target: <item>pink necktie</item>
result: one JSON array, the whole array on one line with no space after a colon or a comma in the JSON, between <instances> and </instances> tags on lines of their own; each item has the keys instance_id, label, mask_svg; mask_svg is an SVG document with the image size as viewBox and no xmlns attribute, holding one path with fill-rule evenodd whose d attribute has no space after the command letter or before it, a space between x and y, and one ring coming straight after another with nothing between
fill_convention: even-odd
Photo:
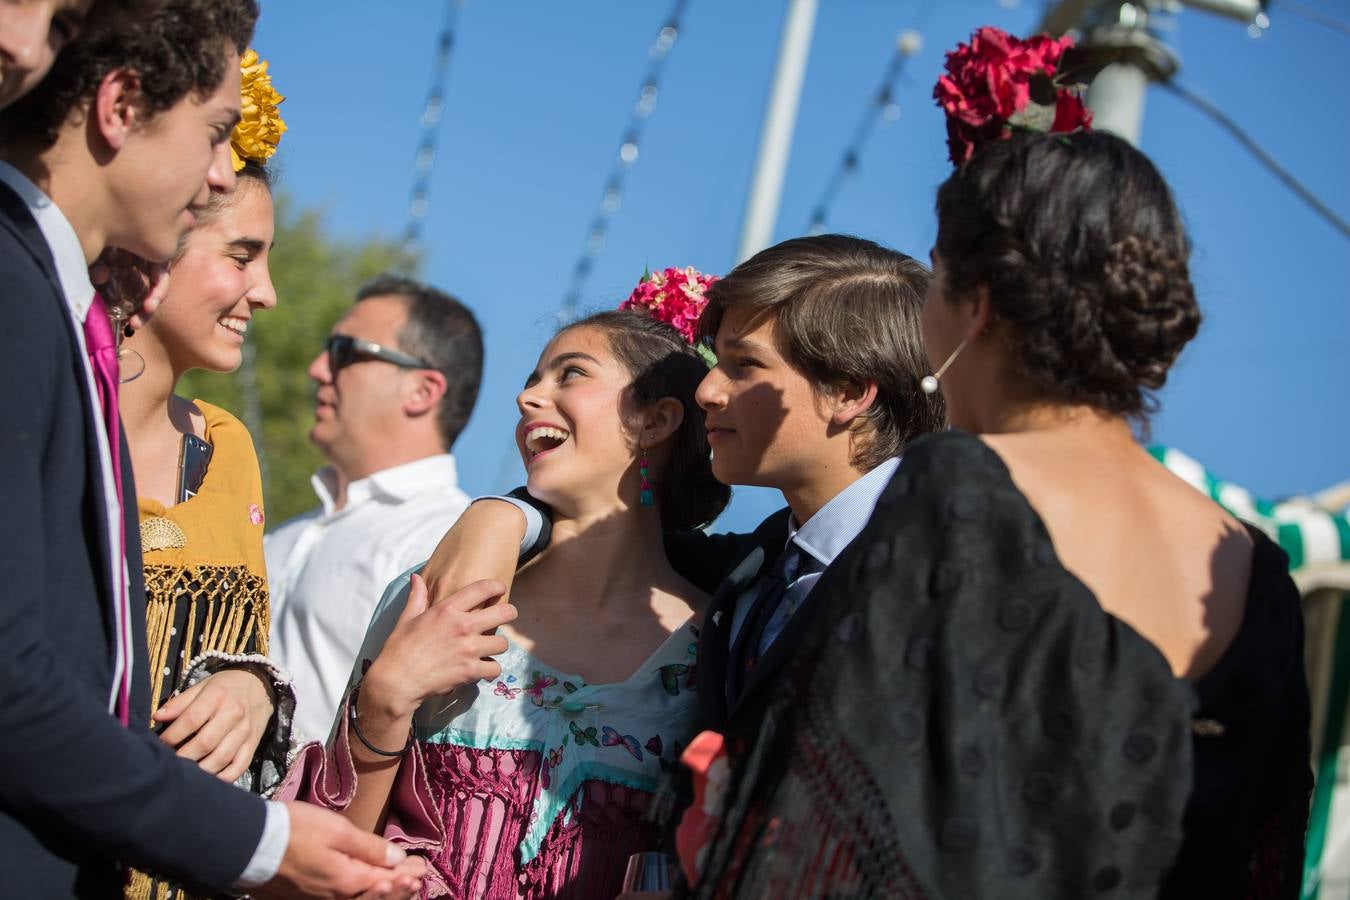
<instances>
[{"instance_id":1,"label":"pink necktie","mask_svg":"<svg viewBox=\"0 0 1350 900\"><path fill-rule=\"evenodd\" d=\"M123 726L128 725L131 657L128 626L130 609L123 569L125 558L125 507L123 501L122 465L120 450L120 419L118 409L119 368L116 345L105 302L100 294L95 293L83 330L92 367L100 406L107 432L119 512L118 526L115 530L114 587L117 614L115 618L117 659L120 676L116 698L115 711Z\"/></svg>"}]
</instances>

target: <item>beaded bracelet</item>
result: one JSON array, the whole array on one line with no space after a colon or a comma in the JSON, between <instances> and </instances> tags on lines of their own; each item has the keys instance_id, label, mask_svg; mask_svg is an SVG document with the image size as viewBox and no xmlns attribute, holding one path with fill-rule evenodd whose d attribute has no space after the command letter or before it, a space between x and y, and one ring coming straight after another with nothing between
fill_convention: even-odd
<instances>
[{"instance_id":1,"label":"beaded bracelet","mask_svg":"<svg viewBox=\"0 0 1350 900\"><path fill-rule=\"evenodd\" d=\"M362 744L371 752L384 757L396 758L404 755L413 745L415 738L413 729L410 724L408 741L400 750L390 751L375 747L362 733L358 725L357 699L360 682L350 691L348 703L348 716L351 730Z\"/></svg>"}]
</instances>

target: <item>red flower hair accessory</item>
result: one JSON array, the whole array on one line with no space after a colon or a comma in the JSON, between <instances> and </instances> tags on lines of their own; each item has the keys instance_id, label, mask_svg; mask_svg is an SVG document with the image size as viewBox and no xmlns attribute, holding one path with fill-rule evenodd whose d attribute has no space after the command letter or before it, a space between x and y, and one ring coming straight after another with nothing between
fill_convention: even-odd
<instances>
[{"instance_id":1,"label":"red flower hair accessory","mask_svg":"<svg viewBox=\"0 0 1350 900\"><path fill-rule=\"evenodd\" d=\"M719 278L701 273L692 267L682 269L669 268L656 272L646 271L629 298L619 305L619 310L639 310L675 328L702 354L706 350L696 340L697 322L707 304L706 291Z\"/></svg>"},{"instance_id":2,"label":"red flower hair accessory","mask_svg":"<svg viewBox=\"0 0 1350 900\"><path fill-rule=\"evenodd\" d=\"M946 113L950 159L960 167L984 144L1007 137L1018 128L1046 133L1066 133L1090 127L1092 117L1075 88L1059 85L1061 59L1074 42L1067 36L1056 39L1041 34L1023 41L999 29L986 26L973 33L969 44L963 43L946 55L946 73L938 79L933 96Z\"/></svg>"}]
</instances>

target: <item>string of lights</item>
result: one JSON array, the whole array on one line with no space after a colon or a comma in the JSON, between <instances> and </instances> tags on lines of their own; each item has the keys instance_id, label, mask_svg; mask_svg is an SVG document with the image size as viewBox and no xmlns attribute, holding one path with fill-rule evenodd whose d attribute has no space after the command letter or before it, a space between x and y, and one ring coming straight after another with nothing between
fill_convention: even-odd
<instances>
[{"instance_id":1,"label":"string of lights","mask_svg":"<svg viewBox=\"0 0 1350 900\"><path fill-rule=\"evenodd\" d=\"M435 162L441 121L443 117L446 88L459 13L468 0L447 0L444 19L437 43L431 82L420 120L422 132L414 160L414 178L408 206L408 218L403 237L403 247L406 264L410 264L420 255L422 226L429 210L430 185Z\"/></svg>"},{"instance_id":2,"label":"string of lights","mask_svg":"<svg viewBox=\"0 0 1350 900\"><path fill-rule=\"evenodd\" d=\"M878 87L871 97L849 143L831 174L817 202L812 208L808 229L809 234L820 234L825 231L829 212L845 181L858 170L863 149L879 121L893 122L900 118L901 108L895 99L896 87L904 71L907 61L922 50L922 37L919 31L933 10L936 0L928 0L916 14L913 28L901 32L896 41L894 50Z\"/></svg>"},{"instance_id":3,"label":"string of lights","mask_svg":"<svg viewBox=\"0 0 1350 900\"><path fill-rule=\"evenodd\" d=\"M1263 148L1233 120L1213 103L1195 92L1173 81L1161 82L1162 87L1207 115L1227 131L1252 154L1272 174L1345 237L1350 238L1350 224L1324 203Z\"/></svg>"},{"instance_id":4,"label":"string of lights","mask_svg":"<svg viewBox=\"0 0 1350 900\"><path fill-rule=\"evenodd\" d=\"M675 43L687 0L675 0L648 52L650 64L625 128L620 145L605 181L599 205L588 227L585 242L572 270L570 282L559 312L559 321L568 321L576 316L583 288L593 269L595 260L603 250L613 217L620 210L627 173L638 158L641 138L646 123L655 108L659 93L662 75L671 49Z\"/></svg>"}]
</instances>

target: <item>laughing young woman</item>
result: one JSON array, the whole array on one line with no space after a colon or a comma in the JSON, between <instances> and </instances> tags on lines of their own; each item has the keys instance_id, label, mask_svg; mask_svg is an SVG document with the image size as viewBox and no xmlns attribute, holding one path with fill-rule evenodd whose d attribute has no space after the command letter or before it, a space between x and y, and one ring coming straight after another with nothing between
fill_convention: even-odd
<instances>
[{"instance_id":1,"label":"laughing young woman","mask_svg":"<svg viewBox=\"0 0 1350 900\"><path fill-rule=\"evenodd\" d=\"M546 347L516 401L521 415L516 435L532 494L554 508L551 546L515 578L510 602L477 607L495 592L481 583L428 610L421 578L396 580L376 613L358 664L367 671L344 711L336 743L338 770L360 776L346 815L359 825L402 837L428 851L433 871L431 893L474 898L604 898L618 894L629 854L660 848L661 830L643 816L663 776L693 733L698 704L694 690L697 626L707 596L674 572L663 550L663 530L693 529L717 517L730 494L711 474L709 448L693 394L708 366L674 329L637 312L606 312L563 328Z\"/></svg>"}]
</instances>

